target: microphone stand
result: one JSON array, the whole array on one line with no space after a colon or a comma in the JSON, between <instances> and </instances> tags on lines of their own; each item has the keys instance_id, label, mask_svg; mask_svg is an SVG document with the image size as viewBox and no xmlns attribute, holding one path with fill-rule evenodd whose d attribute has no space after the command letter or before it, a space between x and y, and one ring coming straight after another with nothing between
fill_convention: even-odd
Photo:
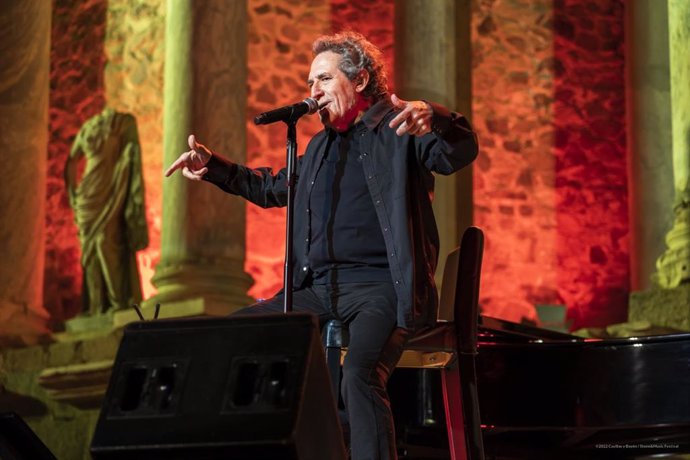
<instances>
[{"instance_id":1,"label":"microphone stand","mask_svg":"<svg viewBox=\"0 0 690 460\"><path fill-rule=\"evenodd\" d=\"M286 226L285 257L283 290L284 294L284 313L292 312L293 284L293 231L295 186L297 181L296 172L297 153L296 124L300 117L308 113L315 113L319 108L318 102L312 98L307 98L300 103L263 113L254 118L254 123L258 125L272 123L278 121L284 121L287 126L287 193Z\"/></svg>"},{"instance_id":2,"label":"microphone stand","mask_svg":"<svg viewBox=\"0 0 690 460\"><path fill-rule=\"evenodd\" d=\"M296 127L297 119L290 119L285 122L287 126L287 189L286 224L284 274L284 298L283 309L286 314L292 311L293 285L293 266L292 262L293 254L293 234L294 212L294 203L296 179L297 146L296 135Z\"/></svg>"}]
</instances>

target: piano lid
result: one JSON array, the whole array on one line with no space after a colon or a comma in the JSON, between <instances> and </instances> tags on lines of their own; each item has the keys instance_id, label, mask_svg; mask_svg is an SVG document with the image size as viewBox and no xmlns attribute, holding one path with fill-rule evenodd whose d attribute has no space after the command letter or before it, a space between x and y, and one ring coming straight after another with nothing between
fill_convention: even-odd
<instances>
[{"instance_id":1,"label":"piano lid","mask_svg":"<svg viewBox=\"0 0 690 460\"><path fill-rule=\"evenodd\" d=\"M551 341L581 342L585 340L581 337L545 329L530 325L516 323L488 316L479 316L479 342L488 341L493 337L511 341L530 341L534 340Z\"/></svg>"}]
</instances>

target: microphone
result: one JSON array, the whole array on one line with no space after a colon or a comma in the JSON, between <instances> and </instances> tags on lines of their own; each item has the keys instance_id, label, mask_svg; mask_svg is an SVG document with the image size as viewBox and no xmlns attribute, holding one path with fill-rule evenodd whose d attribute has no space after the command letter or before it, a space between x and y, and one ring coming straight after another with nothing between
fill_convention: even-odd
<instances>
[{"instance_id":1,"label":"microphone","mask_svg":"<svg viewBox=\"0 0 690 460\"><path fill-rule=\"evenodd\" d=\"M279 108L262 113L254 118L254 123L257 125L269 124L280 121L291 122L295 121L305 114L314 114L319 108L319 104L314 98L307 98L302 101L294 104Z\"/></svg>"}]
</instances>

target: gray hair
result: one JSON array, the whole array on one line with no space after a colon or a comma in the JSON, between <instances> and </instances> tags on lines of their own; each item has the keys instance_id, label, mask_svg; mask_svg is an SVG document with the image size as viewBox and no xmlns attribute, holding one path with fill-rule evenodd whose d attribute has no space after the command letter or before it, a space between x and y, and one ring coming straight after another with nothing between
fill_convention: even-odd
<instances>
[{"instance_id":1,"label":"gray hair","mask_svg":"<svg viewBox=\"0 0 690 460\"><path fill-rule=\"evenodd\" d=\"M341 56L339 68L347 77L350 81L354 80L363 69L369 74L369 82L362 93L364 97L371 98L374 103L382 98L388 91L387 76L383 61L382 52L362 35L351 31L346 31L331 35L325 35L318 38L314 41L312 48L314 57L328 50Z\"/></svg>"}]
</instances>

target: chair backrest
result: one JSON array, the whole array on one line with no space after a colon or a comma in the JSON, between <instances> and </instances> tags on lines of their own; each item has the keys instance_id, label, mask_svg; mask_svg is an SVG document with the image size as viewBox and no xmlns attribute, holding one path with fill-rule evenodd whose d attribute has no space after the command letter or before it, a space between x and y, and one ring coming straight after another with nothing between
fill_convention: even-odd
<instances>
[{"instance_id":1,"label":"chair backrest","mask_svg":"<svg viewBox=\"0 0 690 460\"><path fill-rule=\"evenodd\" d=\"M466 322L473 313L475 318L478 313L479 276L481 268L483 249L483 233L480 228L472 226L467 228L463 235L461 246L457 247L448 254L444 266L438 313L438 321L453 321L458 318ZM456 296L460 285L466 286L469 284L472 288L473 295L462 299ZM472 312L463 307L468 301L478 306ZM467 290L463 290L461 295L468 296ZM467 299L477 299L472 302Z\"/></svg>"},{"instance_id":2,"label":"chair backrest","mask_svg":"<svg viewBox=\"0 0 690 460\"><path fill-rule=\"evenodd\" d=\"M460 250L459 246L449 253L446 259L443 272L439 301L438 315L437 319L441 321L453 321L455 317L455 299L457 280L459 270Z\"/></svg>"},{"instance_id":3,"label":"chair backrest","mask_svg":"<svg viewBox=\"0 0 690 460\"><path fill-rule=\"evenodd\" d=\"M460 353L476 353L479 308L478 304L479 298L480 278L484 244L484 235L481 229L471 225L464 232L460 248L458 275L456 279L454 315L458 332L458 348Z\"/></svg>"}]
</instances>

